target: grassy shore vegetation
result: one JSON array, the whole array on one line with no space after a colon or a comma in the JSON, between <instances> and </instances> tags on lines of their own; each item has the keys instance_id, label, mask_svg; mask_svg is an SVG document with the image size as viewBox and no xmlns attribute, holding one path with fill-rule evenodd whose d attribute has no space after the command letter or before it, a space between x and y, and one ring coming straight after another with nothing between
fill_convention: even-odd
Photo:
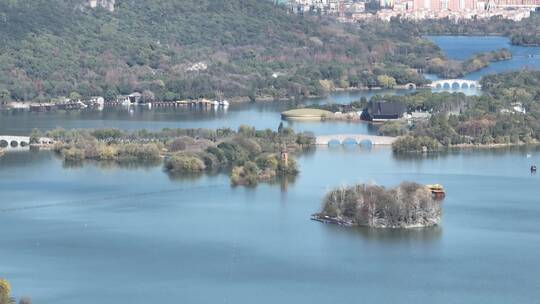
<instances>
[{"instance_id":1,"label":"grassy shore vegetation","mask_svg":"<svg viewBox=\"0 0 540 304\"><path fill-rule=\"evenodd\" d=\"M159 163L162 158L165 171L173 175L191 174L225 169L230 171L232 185L245 185L254 186L260 181L269 181L281 176L294 176L299 173L298 165L292 156L314 146L315 138L311 133L296 133L291 129L280 126L279 131L260 130L247 126L240 126L237 132L227 128L214 130L206 129L166 129L155 132L143 130L136 132L126 132L115 129L85 130L70 130L56 129L44 133L37 131L32 132L32 138L46 136L57 141L53 148L67 162L80 162L85 160L125 162L142 162Z\"/></svg>"},{"instance_id":2,"label":"grassy shore vegetation","mask_svg":"<svg viewBox=\"0 0 540 304\"><path fill-rule=\"evenodd\" d=\"M438 141L430 137L426 136L415 136L407 135L398 138L392 145L392 150L396 153L419 152L434 152L439 150L439 145L440 145Z\"/></svg>"},{"instance_id":3,"label":"grassy shore vegetation","mask_svg":"<svg viewBox=\"0 0 540 304\"><path fill-rule=\"evenodd\" d=\"M389 135L403 134L403 129L408 136L396 141L393 149L400 152L413 150L422 151L425 145L430 151L435 143L441 146L453 146L482 145L486 146L532 144L540 142L540 71L522 71L503 74L491 75L482 78L481 83L483 90L483 96L466 96L461 93L434 93L425 91L402 96L376 96L375 100L401 101L406 104L409 111L429 111L432 115L430 119L423 121L418 121L409 126L402 122L392 122L381 126L381 133Z\"/></svg>"},{"instance_id":4,"label":"grassy shore vegetation","mask_svg":"<svg viewBox=\"0 0 540 304\"><path fill-rule=\"evenodd\" d=\"M0 304L14 304L16 303L16 299L11 296L11 286L7 280L0 278ZM23 298L20 298L18 303L21 304L31 304L32 302L30 298L26 297L21 297Z\"/></svg>"},{"instance_id":5,"label":"grassy shore vegetation","mask_svg":"<svg viewBox=\"0 0 540 304\"><path fill-rule=\"evenodd\" d=\"M442 212L440 202L433 199L431 191L423 185L409 182L404 182L397 187L388 189L382 186L362 184L349 187L343 187L330 191L323 200L321 212L315 216L319 219L328 219L332 222L341 223L347 223L348 225L365 226L380 228L396 228L427 227L437 225L440 221Z\"/></svg>"}]
</instances>

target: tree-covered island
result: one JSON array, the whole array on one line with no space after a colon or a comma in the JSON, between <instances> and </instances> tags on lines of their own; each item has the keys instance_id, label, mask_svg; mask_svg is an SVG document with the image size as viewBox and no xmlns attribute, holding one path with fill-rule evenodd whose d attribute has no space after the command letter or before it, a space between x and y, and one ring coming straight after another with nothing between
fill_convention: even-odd
<instances>
[{"instance_id":1,"label":"tree-covered island","mask_svg":"<svg viewBox=\"0 0 540 304\"><path fill-rule=\"evenodd\" d=\"M57 129L45 132L33 131L31 142L38 138L45 136L56 141L53 148L66 162L75 163L90 160L102 162L128 162L158 164L162 161L165 172L174 175L191 174L223 170L230 173L232 185L256 186L258 182L271 181L277 178L295 176L299 173L299 168L293 156L313 147L315 142L314 136L309 133L296 133L291 129L280 126L278 131L260 130L247 126L242 126L236 131L227 128L214 130L206 129L166 129L155 132L143 130L136 132L126 132L115 129L81 130L69 130Z\"/></svg>"},{"instance_id":2,"label":"tree-covered island","mask_svg":"<svg viewBox=\"0 0 540 304\"><path fill-rule=\"evenodd\" d=\"M423 185L405 182L394 188L387 188L375 185L361 184L349 187L343 187L330 191L323 199L321 212L313 215L312 219L323 222L332 223L348 226L365 226L377 228L414 228L435 226L440 223L442 212L441 201L434 199L430 189Z\"/></svg>"}]
</instances>

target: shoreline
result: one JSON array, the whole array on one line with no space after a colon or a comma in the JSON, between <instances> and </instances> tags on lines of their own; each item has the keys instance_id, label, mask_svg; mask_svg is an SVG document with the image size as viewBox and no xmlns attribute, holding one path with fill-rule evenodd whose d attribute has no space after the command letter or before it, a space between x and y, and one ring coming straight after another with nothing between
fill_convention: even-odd
<instances>
[{"instance_id":1,"label":"shoreline","mask_svg":"<svg viewBox=\"0 0 540 304\"><path fill-rule=\"evenodd\" d=\"M235 96L228 99L231 104L262 103L279 102L309 101L314 99L327 98L333 93L352 92L374 92L386 90L405 90L413 92L415 90L428 89L432 88L427 85L415 85L414 89L409 88L409 84L397 85L392 88L387 89L380 87L358 87L336 88L324 95L310 95L298 99L294 97L275 97L267 95L257 96L254 101L249 96ZM33 101L12 101L3 106L0 110L29 110L33 106L44 106L46 107L59 105L61 103L40 103ZM154 103L146 103L146 104L141 103L139 104L132 104L129 106L147 106ZM174 104L176 101L156 101L155 103L169 103ZM111 103L105 103L106 107L119 107L123 105L108 105ZM49 111L57 111L57 109Z\"/></svg>"},{"instance_id":2,"label":"shoreline","mask_svg":"<svg viewBox=\"0 0 540 304\"><path fill-rule=\"evenodd\" d=\"M454 145L447 147L450 149L476 149L474 148L483 149L491 149L510 148L517 147L532 146L536 146L540 145L540 142L536 141L537 142L527 143L510 143L488 144L462 144Z\"/></svg>"},{"instance_id":3,"label":"shoreline","mask_svg":"<svg viewBox=\"0 0 540 304\"><path fill-rule=\"evenodd\" d=\"M363 227L377 229L385 230L402 229L424 229L438 226L441 220L440 221L440 217L437 222L429 225L420 224L420 223L406 225L400 226L393 226L379 225L381 226L373 225L361 225L356 223L352 220L344 218L327 216L319 213L316 213L311 215L310 219L313 221L319 222L323 224L331 224L339 226L348 228L355 227Z\"/></svg>"},{"instance_id":4,"label":"shoreline","mask_svg":"<svg viewBox=\"0 0 540 304\"><path fill-rule=\"evenodd\" d=\"M467 37L499 37L508 39L509 45L513 46L528 47L540 47L540 43L532 44L519 44L513 43L511 37L502 32L500 33L444 33L441 32L437 33L429 33L425 34L425 37L449 36L456 37L462 36Z\"/></svg>"}]
</instances>

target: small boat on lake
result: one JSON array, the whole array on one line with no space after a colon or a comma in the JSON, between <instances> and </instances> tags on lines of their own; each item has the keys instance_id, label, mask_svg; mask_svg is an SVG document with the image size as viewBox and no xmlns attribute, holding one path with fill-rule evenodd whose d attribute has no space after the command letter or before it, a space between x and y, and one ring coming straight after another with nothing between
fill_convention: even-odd
<instances>
[{"instance_id":1,"label":"small boat on lake","mask_svg":"<svg viewBox=\"0 0 540 304\"><path fill-rule=\"evenodd\" d=\"M430 185L426 185L426 186L431 192L435 198L444 198L445 196L445 191L443 186L439 184L432 184Z\"/></svg>"},{"instance_id":2,"label":"small boat on lake","mask_svg":"<svg viewBox=\"0 0 540 304\"><path fill-rule=\"evenodd\" d=\"M532 165L530 169L531 171L531 173L536 173L537 169L537 166L536 165Z\"/></svg>"}]
</instances>

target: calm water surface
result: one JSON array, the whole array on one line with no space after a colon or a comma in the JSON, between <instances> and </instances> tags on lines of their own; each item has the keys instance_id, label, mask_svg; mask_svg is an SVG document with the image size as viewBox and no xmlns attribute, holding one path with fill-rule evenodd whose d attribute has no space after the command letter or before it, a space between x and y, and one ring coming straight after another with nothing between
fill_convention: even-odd
<instances>
[{"instance_id":1,"label":"calm water surface","mask_svg":"<svg viewBox=\"0 0 540 304\"><path fill-rule=\"evenodd\" d=\"M511 45L509 39L505 37L491 36L429 36L428 38L438 45L449 58L459 60L465 60L477 53L492 51L504 48L509 49L513 56L511 60L492 63L486 68L470 74L464 78L478 81L483 75L521 70L524 69L540 69L540 47L524 47Z\"/></svg>"},{"instance_id":2,"label":"calm water surface","mask_svg":"<svg viewBox=\"0 0 540 304\"><path fill-rule=\"evenodd\" d=\"M210 303L342 303L360 298L366 303L405 303L429 301L433 303L534 303L538 300L540 238L538 188L540 176L531 176L527 168L531 162L540 160L540 149L528 149L450 153L431 158L395 158L389 149L321 149L300 158L301 174L295 181L280 185L260 185L257 189L232 188L225 174L187 179L171 179L158 167L123 168L88 164L82 167L66 167L50 153L9 153L0 160L0 232L3 238L0 253L0 275L11 279L17 295L32 295L37 303L95 303L98 290L100 303L145 303L150 299L157 302ZM446 185L448 196L444 203L444 220L439 228L395 231L362 229L347 229L311 222L308 217L319 208L321 198L329 186L365 182L395 185L403 180L412 180L423 183L437 182Z\"/></svg>"},{"instance_id":3,"label":"calm water surface","mask_svg":"<svg viewBox=\"0 0 540 304\"><path fill-rule=\"evenodd\" d=\"M296 107L296 103L288 102L269 102L267 103L255 103L233 104L227 109L199 109L181 108L173 109L167 108L127 107L106 108L102 111L89 109L80 111L41 113L22 111L0 112L0 134L19 135L28 135L35 128L47 130L59 127L66 129L89 128L118 128L126 130L137 130L141 129L158 130L165 128L217 128L228 127L236 129L243 124L255 126L259 129L271 128L276 130L281 120L281 112ZM318 134L351 133L373 133L377 131L365 123L360 122L353 123L332 121L328 122L286 122L284 123L298 131L311 131ZM377 93L401 94L407 91L391 91L377 90L369 92L348 92L336 93L326 98L306 100L301 103L308 105L311 104L338 103L342 104L357 100L363 97L369 97Z\"/></svg>"},{"instance_id":4,"label":"calm water surface","mask_svg":"<svg viewBox=\"0 0 540 304\"><path fill-rule=\"evenodd\" d=\"M256 189L232 188L225 174L171 178L158 166L123 166L88 163L81 167L66 166L50 152L13 152L0 158L0 276L12 281L15 296L29 295L38 303L68 304L173 302L192 303L338 303L357 301L364 303L538 303L540 236L539 176L529 175L529 165L540 162L540 149L468 150L421 158L396 158L388 148L349 148L320 148L299 158L302 173L293 181L271 185L261 184ZM444 184L448 191L442 225L433 229L398 230L345 229L311 222L308 217L319 209L322 196L331 187L358 182L374 182L384 185L395 185L404 180ZM31 129L116 127L124 129L160 129L166 127L236 127L242 124L275 129L280 121L279 113L293 105L269 103L231 106L227 112L197 112L141 109L55 113L0 113L0 133L28 134ZM330 123L291 123L296 130L310 130L319 134L376 132L366 124L334 122ZM456 43L445 37L439 43L452 57L450 46L460 45L462 52L478 52L477 38L467 38L468 43ZM345 102L357 99L365 93L340 93L323 100L311 100L306 103Z\"/></svg>"}]
</instances>

